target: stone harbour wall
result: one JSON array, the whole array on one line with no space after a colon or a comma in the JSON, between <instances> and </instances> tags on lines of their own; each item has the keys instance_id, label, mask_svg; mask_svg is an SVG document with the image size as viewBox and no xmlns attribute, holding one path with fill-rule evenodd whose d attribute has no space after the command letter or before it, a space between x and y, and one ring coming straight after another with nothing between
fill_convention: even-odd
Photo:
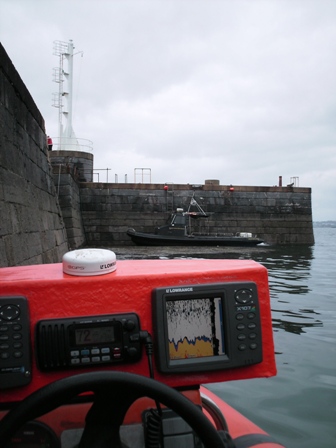
<instances>
[{"instance_id":1,"label":"stone harbour wall","mask_svg":"<svg viewBox=\"0 0 336 448\"><path fill-rule=\"evenodd\" d=\"M244 232L250 232L262 238L269 244L314 244L310 188L234 186L232 191L232 186L202 185L175 185L166 190L162 184L110 184L82 183L80 191L81 210L87 244L91 246L112 246L133 244L126 233L128 228L133 228L138 231L152 233L156 227L165 224L172 211L179 207L187 211L192 195L209 217L205 220L196 220L194 230L217 234Z\"/></svg>"},{"instance_id":2,"label":"stone harbour wall","mask_svg":"<svg viewBox=\"0 0 336 448\"><path fill-rule=\"evenodd\" d=\"M0 43L0 218L0 267L57 262L61 261L63 255L68 249L67 238L48 159L44 121L35 103L4 49Z\"/></svg>"},{"instance_id":3,"label":"stone harbour wall","mask_svg":"<svg viewBox=\"0 0 336 448\"><path fill-rule=\"evenodd\" d=\"M80 198L79 181L80 175L75 166L68 166L60 165L58 166L53 166L53 178L62 213L63 220L68 238L69 248L72 250L86 246L86 241L80 207Z\"/></svg>"}]
</instances>

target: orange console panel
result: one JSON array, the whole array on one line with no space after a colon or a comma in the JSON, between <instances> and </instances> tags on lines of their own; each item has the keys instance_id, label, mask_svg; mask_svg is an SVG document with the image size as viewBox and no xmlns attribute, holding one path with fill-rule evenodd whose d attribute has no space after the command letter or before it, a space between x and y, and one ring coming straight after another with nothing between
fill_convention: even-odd
<instances>
[{"instance_id":1,"label":"orange console panel","mask_svg":"<svg viewBox=\"0 0 336 448\"><path fill-rule=\"evenodd\" d=\"M267 270L255 261L233 260L132 260L117 261L115 272L89 277L64 274L61 264L40 265L0 269L0 390L0 403L17 402L47 384L61 378L95 370L107 370L122 371L149 376L149 364L146 351L153 357L154 378L172 387L184 388L201 384L259 377L267 377L276 375Z\"/></svg>"}]
</instances>

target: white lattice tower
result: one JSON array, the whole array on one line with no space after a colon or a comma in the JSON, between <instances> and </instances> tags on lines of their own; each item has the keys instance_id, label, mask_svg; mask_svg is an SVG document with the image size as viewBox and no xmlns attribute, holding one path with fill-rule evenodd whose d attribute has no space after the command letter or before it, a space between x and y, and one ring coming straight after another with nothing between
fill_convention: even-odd
<instances>
[{"instance_id":1,"label":"white lattice tower","mask_svg":"<svg viewBox=\"0 0 336 448\"><path fill-rule=\"evenodd\" d=\"M74 46L72 40L67 43L60 41L54 41L54 52L53 54L59 57L59 67L53 69L53 81L59 84L59 92L53 94L53 106L59 109L59 136L58 149L69 150L78 150L79 144L75 135L72 124L73 85L73 68Z\"/></svg>"}]
</instances>

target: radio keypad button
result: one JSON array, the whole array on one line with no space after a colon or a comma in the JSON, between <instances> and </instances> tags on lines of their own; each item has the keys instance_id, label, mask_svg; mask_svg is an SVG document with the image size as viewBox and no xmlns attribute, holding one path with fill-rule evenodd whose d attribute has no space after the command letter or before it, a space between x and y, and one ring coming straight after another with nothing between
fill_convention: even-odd
<instances>
[{"instance_id":1,"label":"radio keypad button","mask_svg":"<svg viewBox=\"0 0 336 448\"><path fill-rule=\"evenodd\" d=\"M140 334L138 333L134 334L129 336L129 340L132 342L136 342L140 340Z\"/></svg>"},{"instance_id":2,"label":"radio keypad button","mask_svg":"<svg viewBox=\"0 0 336 448\"><path fill-rule=\"evenodd\" d=\"M127 351L128 355L131 357L136 356L138 354L138 350L134 347L130 347Z\"/></svg>"},{"instance_id":3,"label":"radio keypad button","mask_svg":"<svg viewBox=\"0 0 336 448\"><path fill-rule=\"evenodd\" d=\"M91 353L92 355L96 355L100 354L100 350L97 348L93 349L91 349Z\"/></svg>"},{"instance_id":4,"label":"radio keypad button","mask_svg":"<svg viewBox=\"0 0 336 448\"><path fill-rule=\"evenodd\" d=\"M102 348L101 351L102 354L106 354L110 353L110 348L106 347L104 348Z\"/></svg>"},{"instance_id":5,"label":"radio keypad button","mask_svg":"<svg viewBox=\"0 0 336 448\"><path fill-rule=\"evenodd\" d=\"M238 334L237 339L241 341L245 340L246 339L246 335L242 333L240 334Z\"/></svg>"},{"instance_id":6,"label":"radio keypad button","mask_svg":"<svg viewBox=\"0 0 336 448\"><path fill-rule=\"evenodd\" d=\"M250 333L249 335L249 339L256 339L257 335L256 333Z\"/></svg>"},{"instance_id":7,"label":"radio keypad button","mask_svg":"<svg viewBox=\"0 0 336 448\"><path fill-rule=\"evenodd\" d=\"M251 312L250 311L247 315L247 318L250 319L254 319L256 317L255 313Z\"/></svg>"},{"instance_id":8,"label":"radio keypad button","mask_svg":"<svg viewBox=\"0 0 336 448\"><path fill-rule=\"evenodd\" d=\"M71 364L76 365L74 364L79 364L80 363L80 359L78 358L74 358L70 360Z\"/></svg>"},{"instance_id":9,"label":"radio keypad button","mask_svg":"<svg viewBox=\"0 0 336 448\"><path fill-rule=\"evenodd\" d=\"M254 350L258 347L257 343L251 343L249 347L250 349Z\"/></svg>"},{"instance_id":10,"label":"radio keypad button","mask_svg":"<svg viewBox=\"0 0 336 448\"><path fill-rule=\"evenodd\" d=\"M115 347L113 350L113 357L116 359L121 358L121 349L119 347Z\"/></svg>"},{"instance_id":11,"label":"radio keypad button","mask_svg":"<svg viewBox=\"0 0 336 448\"><path fill-rule=\"evenodd\" d=\"M241 323L236 326L237 330L241 331L245 329L245 324Z\"/></svg>"},{"instance_id":12,"label":"radio keypad button","mask_svg":"<svg viewBox=\"0 0 336 448\"><path fill-rule=\"evenodd\" d=\"M79 356L79 351L78 350L74 350L70 352L70 356L72 357L76 357Z\"/></svg>"},{"instance_id":13,"label":"radio keypad button","mask_svg":"<svg viewBox=\"0 0 336 448\"><path fill-rule=\"evenodd\" d=\"M251 330L256 328L256 324L253 322L252 322L248 324L248 329L250 329Z\"/></svg>"},{"instance_id":14,"label":"radio keypad button","mask_svg":"<svg viewBox=\"0 0 336 448\"><path fill-rule=\"evenodd\" d=\"M239 313L237 314L236 315L236 320L243 320L244 318L244 314L240 313Z\"/></svg>"},{"instance_id":15,"label":"radio keypad button","mask_svg":"<svg viewBox=\"0 0 336 448\"><path fill-rule=\"evenodd\" d=\"M104 355L103 357L102 355L102 361L107 362L105 361L110 361L111 359L112 358L108 355Z\"/></svg>"},{"instance_id":16,"label":"radio keypad button","mask_svg":"<svg viewBox=\"0 0 336 448\"><path fill-rule=\"evenodd\" d=\"M90 363L90 358L88 357L83 357L82 359L81 357L81 362L84 363Z\"/></svg>"},{"instance_id":17,"label":"radio keypad button","mask_svg":"<svg viewBox=\"0 0 336 448\"><path fill-rule=\"evenodd\" d=\"M93 356L92 358L92 362L100 362L101 360L102 359L98 356Z\"/></svg>"}]
</instances>

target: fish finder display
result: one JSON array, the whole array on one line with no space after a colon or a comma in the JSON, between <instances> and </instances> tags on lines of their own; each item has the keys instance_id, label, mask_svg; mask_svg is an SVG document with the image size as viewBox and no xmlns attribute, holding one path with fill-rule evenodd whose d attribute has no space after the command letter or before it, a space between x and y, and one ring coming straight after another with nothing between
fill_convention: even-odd
<instances>
[{"instance_id":1,"label":"fish finder display","mask_svg":"<svg viewBox=\"0 0 336 448\"><path fill-rule=\"evenodd\" d=\"M166 302L167 323L169 347L169 356L170 360L197 358L222 355L225 354L225 350L223 324L223 311L220 297L188 300L180 300L170 301Z\"/></svg>"},{"instance_id":2,"label":"fish finder display","mask_svg":"<svg viewBox=\"0 0 336 448\"><path fill-rule=\"evenodd\" d=\"M226 283L205 284L159 287L152 291L153 320L156 364L159 370L164 373L182 373L228 369L236 367L245 367L262 361L262 341L259 304L257 286L255 282L230 282Z\"/></svg>"}]
</instances>

